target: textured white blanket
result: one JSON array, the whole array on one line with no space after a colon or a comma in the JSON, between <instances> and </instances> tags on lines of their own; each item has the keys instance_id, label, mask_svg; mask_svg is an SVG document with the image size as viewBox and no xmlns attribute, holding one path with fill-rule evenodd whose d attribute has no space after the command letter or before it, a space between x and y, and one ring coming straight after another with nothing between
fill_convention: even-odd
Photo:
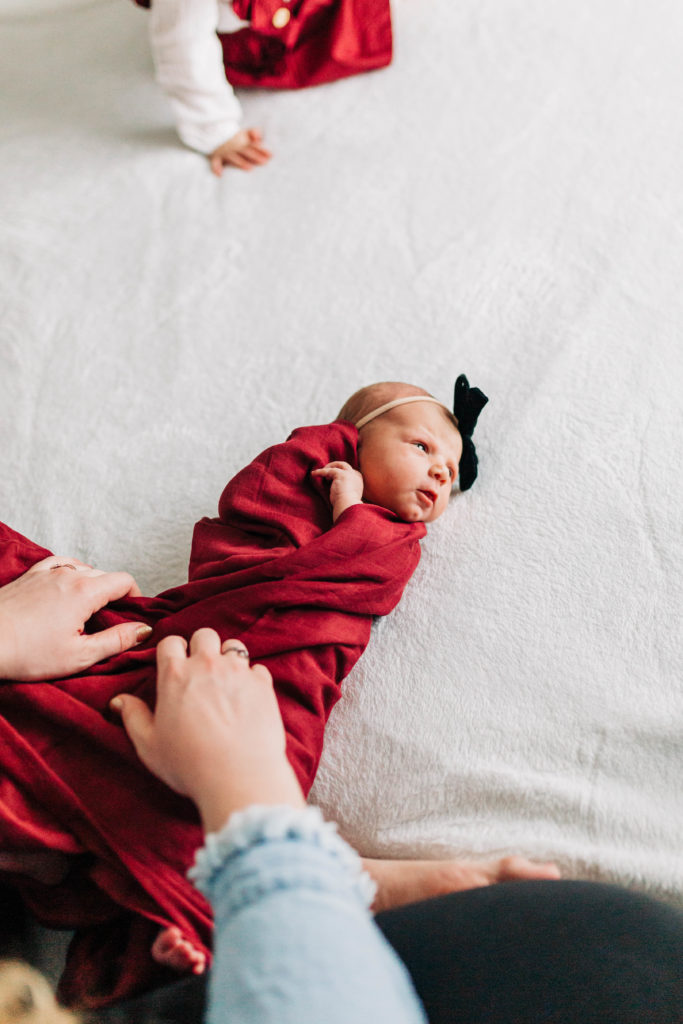
<instances>
[{"instance_id":1,"label":"textured white blanket","mask_svg":"<svg viewBox=\"0 0 683 1024\"><path fill-rule=\"evenodd\" d=\"M373 379L403 379L424 385L446 401L460 370L492 397L477 431L481 478L430 531L421 564L398 611L381 623L332 718L314 797L365 853L490 855L511 852L558 859L568 875L618 880L676 900L683 891L682 720L683 282L683 65L680 59L683 7L673 0L628 5L618 0L395 0L396 60L389 70L300 93L243 95L248 123L262 126L276 157L267 169L213 179L203 159L177 145L167 105L153 82L144 13L119 0L29 7L0 3L0 518L56 551L131 570L148 593L183 579L193 520L214 510L224 481L253 455L300 424L330 420L347 394Z\"/></svg>"}]
</instances>

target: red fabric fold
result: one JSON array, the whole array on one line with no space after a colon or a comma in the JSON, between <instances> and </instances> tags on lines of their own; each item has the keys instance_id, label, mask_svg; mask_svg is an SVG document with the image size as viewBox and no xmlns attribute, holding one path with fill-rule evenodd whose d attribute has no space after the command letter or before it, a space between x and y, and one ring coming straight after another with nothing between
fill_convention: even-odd
<instances>
[{"instance_id":1,"label":"red fabric fold","mask_svg":"<svg viewBox=\"0 0 683 1024\"><path fill-rule=\"evenodd\" d=\"M349 423L297 429L287 442L269 449L231 480L220 499L219 517L201 520L194 529L189 582L153 598L130 598L105 608L87 626L94 630L127 620L146 621L155 628L150 641L69 679L35 684L0 683L0 849L7 851L50 849L73 855L71 872L61 885L48 887L15 879L35 914L48 925L77 928L59 991L72 1004L93 1007L129 996L169 976L151 960L149 948L160 925L176 924L190 940L210 952L211 909L184 876L202 839L195 809L144 769L108 704L113 695L126 690L154 703L154 647L163 636L176 633L189 638L198 627L211 626L225 639L238 636L272 673L287 735L287 753L306 793L312 783L322 749L324 727L343 680L367 644L373 616L386 614L396 605L418 561L423 524L405 524L378 506L360 505L348 509L333 526L324 486L309 475L312 469L338 459L356 465L357 430ZM0 584L12 580L49 552L0 524Z\"/></svg>"}]
</instances>

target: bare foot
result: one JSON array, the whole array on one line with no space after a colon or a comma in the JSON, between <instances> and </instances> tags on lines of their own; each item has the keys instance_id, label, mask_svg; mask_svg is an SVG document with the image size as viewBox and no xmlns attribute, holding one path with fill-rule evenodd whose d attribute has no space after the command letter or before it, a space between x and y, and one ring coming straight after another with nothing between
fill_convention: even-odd
<instances>
[{"instance_id":1,"label":"bare foot","mask_svg":"<svg viewBox=\"0 0 683 1024\"><path fill-rule=\"evenodd\" d=\"M179 928L174 925L161 931L154 942L151 952L155 961L181 973L190 972L197 975L204 973L206 966L206 957L204 953L183 937Z\"/></svg>"},{"instance_id":2,"label":"bare foot","mask_svg":"<svg viewBox=\"0 0 683 1024\"><path fill-rule=\"evenodd\" d=\"M47 885L58 885L66 876L69 869L69 861L68 857L57 852L47 851L8 854L0 852L0 871L10 872L25 875Z\"/></svg>"},{"instance_id":3,"label":"bare foot","mask_svg":"<svg viewBox=\"0 0 683 1024\"><path fill-rule=\"evenodd\" d=\"M560 871L554 863L535 863L517 855L496 860L479 862L447 860L398 860L364 859L362 864L379 887L371 910L377 912L452 892L491 885L504 881L537 879L556 880L560 878Z\"/></svg>"}]
</instances>

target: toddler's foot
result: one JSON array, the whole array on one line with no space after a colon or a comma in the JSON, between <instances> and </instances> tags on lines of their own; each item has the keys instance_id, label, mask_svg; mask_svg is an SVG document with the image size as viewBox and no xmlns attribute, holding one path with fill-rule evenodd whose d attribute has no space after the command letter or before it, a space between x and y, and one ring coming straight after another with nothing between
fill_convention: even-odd
<instances>
[{"instance_id":1,"label":"toddler's foot","mask_svg":"<svg viewBox=\"0 0 683 1024\"><path fill-rule=\"evenodd\" d=\"M517 855L501 859L482 862L461 862L453 860L398 860L364 859L363 863L365 868L377 884L378 888L372 910L376 912L452 892L491 885L502 881L541 879L546 880L556 880L560 878L560 871L554 863L537 864Z\"/></svg>"},{"instance_id":2,"label":"toddler's foot","mask_svg":"<svg viewBox=\"0 0 683 1024\"><path fill-rule=\"evenodd\" d=\"M49 851L41 852L8 853L0 853L0 871L22 874L47 885L56 885L63 881L69 871L69 860L67 856L56 852Z\"/></svg>"},{"instance_id":3,"label":"toddler's foot","mask_svg":"<svg viewBox=\"0 0 683 1024\"><path fill-rule=\"evenodd\" d=\"M155 961L181 973L189 972L199 975L203 973L206 967L206 955L191 944L188 940L184 939L179 928L174 925L161 931L154 942L151 952Z\"/></svg>"}]
</instances>

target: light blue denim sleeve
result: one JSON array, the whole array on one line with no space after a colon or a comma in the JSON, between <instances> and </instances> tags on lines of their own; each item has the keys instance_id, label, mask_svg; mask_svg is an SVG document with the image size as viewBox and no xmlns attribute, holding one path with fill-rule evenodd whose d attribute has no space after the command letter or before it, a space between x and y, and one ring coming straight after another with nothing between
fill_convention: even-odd
<instances>
[{"instance_id":1,"label":"light blue denim sleeve","mask_svg":"<svg viewBox=\"0 0 683 1024\"><path fill-rule=\"evenodd\" d=\"M214 963L211 972L207 1024L425 1024L426 1017L404 966L378 930L368 910L374 888L359 859L316 808L252 807L234 814L221 832L209 835L189 875L211 902L215 917Z\"/></svg>"}]
</instances>

